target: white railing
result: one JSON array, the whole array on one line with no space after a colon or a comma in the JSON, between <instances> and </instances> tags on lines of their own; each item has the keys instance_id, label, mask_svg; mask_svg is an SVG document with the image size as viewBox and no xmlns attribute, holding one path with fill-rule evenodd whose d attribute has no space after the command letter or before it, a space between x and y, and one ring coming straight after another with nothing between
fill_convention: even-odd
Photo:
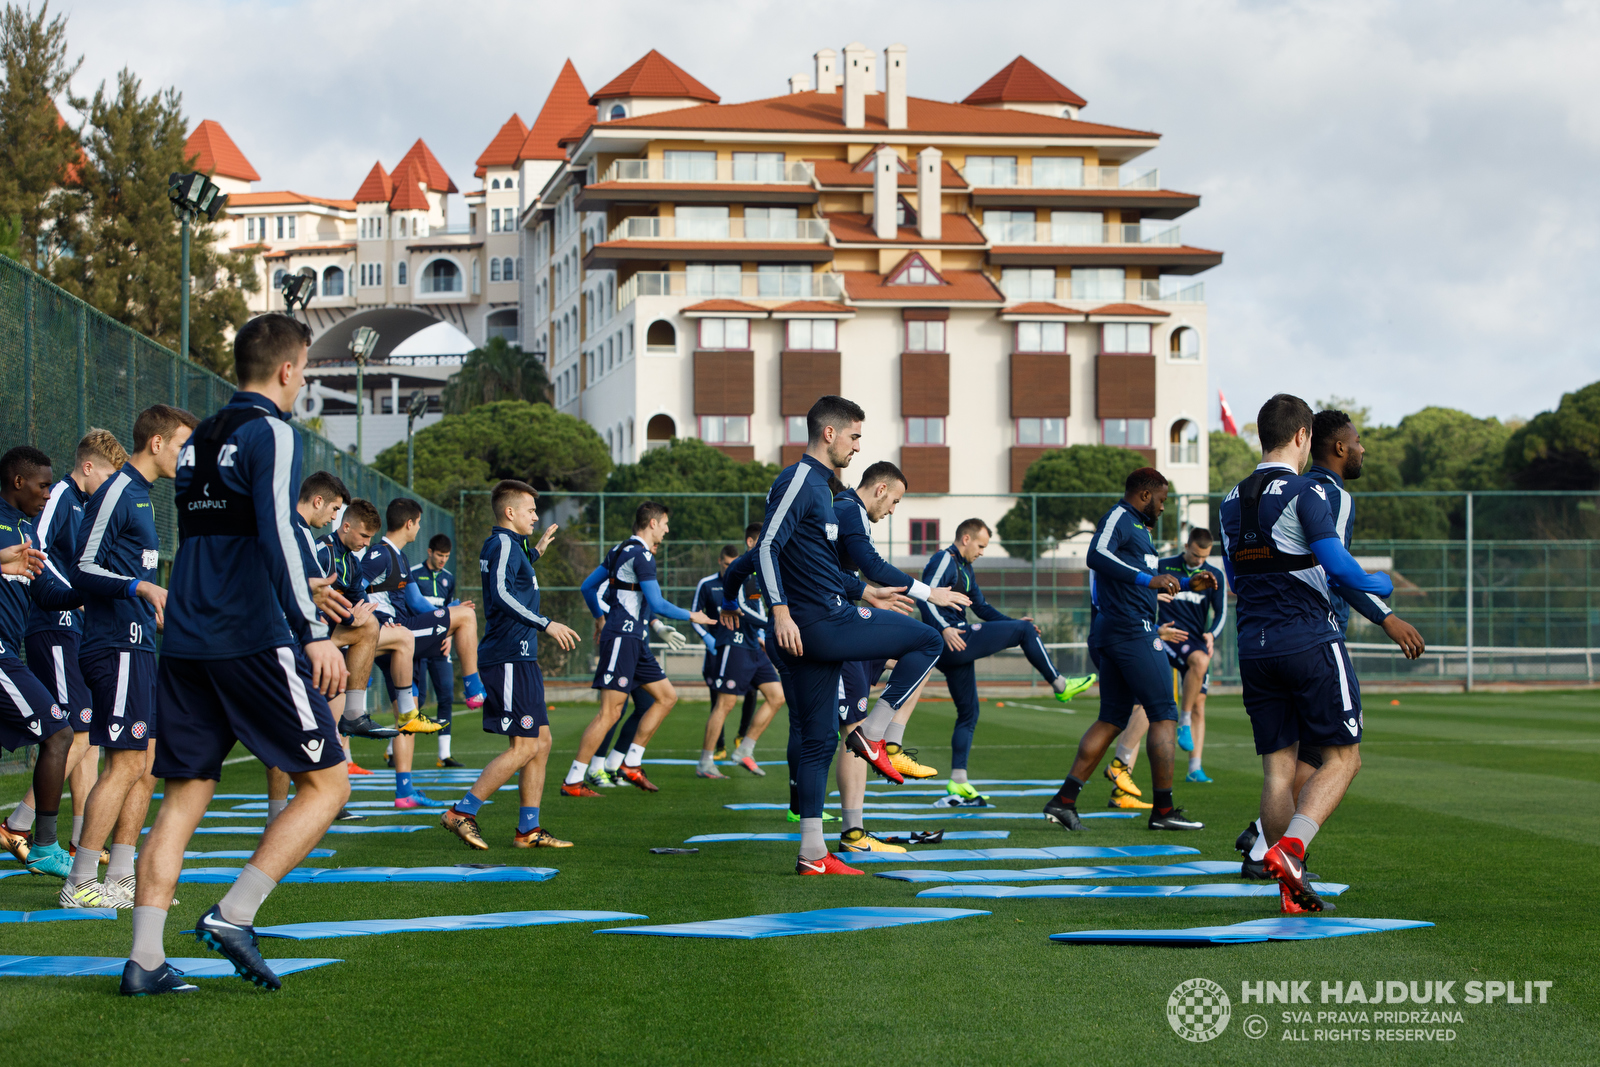
<instances>
[{"instance_id":1,"label":"white railing","mask_svg":"<svg viewBox=\"0 0 1600 1067\"><path fill-rule=\"evenodd\" d=\"M704 219L664 216L660 217L635 217L624 219L610 233L609 240L774 241L820 242L826 240L828 224L822 219L800 218L777 219L749 218Z\"/></svg>"},{"instance_id":2,"label":"white railing","mask_svg":"<svg viewBox=\"0 0 1600 1067\"><path fill-rule=\"evenodd\" d=\"M1205 299L1204 282L1197 282L1174 288L1171 280L1151 279L1131 279L1124 282L1121 292L1098 290L1090 291L1081 279L1057 279L1056 284L1055 299L1062 302L1075 301L1080 303L1101 301L1114 302L1204 303Z\"/></svg>"},{"instance_id":3,"label":"white railing","mask_svg":"<svg viewBox=\"0 0 1600 1067\"><path fill-rule=\"evenodd\" d=\"M1151 190L1160 189L1159 170L1154 169L1135 175L1124 175L1121 167L1088 167L1066 160L1046 164L1036 158L1034 164L970 163L962 169L963 178L974 188L1057 188L1070 189L1085 188Z\"/></svg>"},{"instance_id":4,"label":"white railing","mask_svg":"<svg viewBox=\"0 0 1600 1067\"><path fill-rule=\"evenodd\" d=\"M843 275L830 272L794 273L719 273L707 274L657 271L636 273L618 288L617 307L620 312L640 296L672 296L744 299L802 299L839 300L844 296Z\"/></svg>"},{"instance_id":5,"label":"white railing","mask_svg":"<svg viewBox=\"0 0 1600 1067\"><path fill-rule=\"evenodd\" d=\"M590 165L589 182L672 182L692 184L735 183L768 184L813 184L813 168L810 163L794 161L736 160L678 160L620 159L613 161L597 180L594 164Z\"/></svg>"},{"instance_id":6,"label":"white railing","mask_svg":"<svg viewBox=\"0 0 1600 1067\"><path fill-rule=\"evenodd\" d=\"M1000 245L1033 244L1071 247L1110 244L1130 244L1175 246L1181 244L1180 227L1174 226L1161 230L1148 230L1138 223L1090 225L1032 221L983 223L982 231L990 243Z\"/></svg>"}]
</instances>

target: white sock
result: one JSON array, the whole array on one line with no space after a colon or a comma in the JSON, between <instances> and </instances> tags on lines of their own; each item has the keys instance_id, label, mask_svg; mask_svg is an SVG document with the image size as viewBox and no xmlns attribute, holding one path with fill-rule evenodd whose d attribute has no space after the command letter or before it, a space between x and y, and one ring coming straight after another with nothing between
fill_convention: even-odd
<instances>
[{"instance_id":1,"label":"white sock","mask_svg":"<svg viewBox=\"0 0 1600 1067\"><path fill-rule=\"evenodd\" d=\"M1187 727L1191 726L1191 719L1192 711L1181 711L1179 725L1182 727Z\"/></svg>"},{"instance_id":2,"label":"white sock","mask_svg":"<svg viewBox=\"0 0 1600 1067\"><path fill-rule=\"evenodd\" d=\"M1196 755L1189 756L1189 763L1188 770L1192 772L1202 769L1202 764L1201 757Z\"/></svg>"},{"instance_id":3,"label":"white sock","mask_svg":"<svg viewBox=\"0 0 1600 1067\"><path fill-rule=\"evenodd\" d=\"M823 831L821 818L802 818L799 823L801 840L799 851L800 858L812 862L816 862L824 858L828 851Z\"/></svg>"},{"instance_id":4,"label":"white sock","mask_svg":"<svg viewBox=\"0 0 1600 1067\"><path fill-rule=\"evenodd\" d=\"M578 760L574 760L564 781L565 785L573 785L581 783L585 774L587 769L586 764Z\"/></svg>"},{"instance_id":5,"label":"white sock","mask_svg":"<svg viewBox=\"0 0 1600 1067\"><path fill-rule=\"evenodd\" d=\"M1136 742L1129 743L1119 740L1116 746L1116 757L1131 770L1137 758L1138 746Z\"/></svg>"},{"instance_id":6,"label":"white sock","mask_svg":"<svg viewBox=\"0 0 1600 1067\"><path fill-rule=\"evenodd\" d=\"M624 757L624 753L614 749L604 758L604 767L609 772L616 772L622 765Z\"/></svg>"},{"instance_id":7,"label":"white sock","mask_svg":"<svg viewBox=\"0 0 1600 1067\"><path fill-rule=\"evenodd\" d=\"M709 771L714 770L715 766L714 754L713 750L702 750L699 761L698 769L702 771Z\"/></svg>"},{"instance_id":8,"label":"white sock","mask_svg":"<svg viewBox=\"0 0 1600 1067\"><path fill-rule=\"evenodd\" d=\"M1299 839L1304 847L1308 848L1320 827L1318 823L1308 817L1297 813L1293 816L1283 836Z\"/></svg>"},{"instance_id":9,"label":"white sock","mask_svg":"<svg viewBox=\"0 0 1600 1067\"><path fill-rule=\"evenodd\" d=\"M443 760L451 757L451 735L444 733L438 734L439 752L439 759Z\"/></svg>"},{"instance_id":10,"label":"white sock","mask_svg":"<svg viewBox=\"0 0 1600 1067\"><path fill-rule=\"evenodd\" d=\"M636 768L640 766L645 750L645 746L635 743L629 745L623 764L624 766Z\"/></svg>"},{"instance_id":11,"label":"white sock","mask_svg":"<svg viewBox=\"0 0 1600 1067\"><path fill-rule=\"evenodd\" d=\"M6 820L6 826L16 833L25 833L33 827L35 816L35 809L25 803L19 803L17 807Z\"/></svg>"},{"instance_id":12,"label":"white sock","mask_svg":"<svg viewBox=\"0 0 1600 1067\"><path fill-rule=\"evenodd\" d=\"M953 769L950 773L950 781L959 784L966 784L968 781L968 773L966 769Z\"/></svg>"},{"instance_id":13,"label":"white sock","mask_svg":"<svg viewBox=\"0 0 1600 1067\"><path fill-rule=\"evenodd\" d=\"M386 747L386 757L392 757L394 749L393 739L390 739Z\"/></svg>"},{"instance_id":14,"label":"white sock","mask_svg":"<svg viewBox=\"0 0 1600 1067\"><path fill-rule=\"evenodd\" d=\"M589 762L586 773L590 775L599 775L605 768L605 758L597 753Z\"/></svg>"},{"instance_id":15,"label":"white sock","mask_svg":"<svg viewBox=\"0 0 1600 1067\"><path fill-rule=\"evenodd\" d=\"M1255 821L1255 827L1258 835L1249 854L1249 859L1254 862L1258 862L1263 859L1269 847L1260 818Z\"/></svg>"},{"instance_id":16,"label":"white sock","mask_svg":"<svg viewBox=\"0 0 1600 1067\"><path fill-rule=\"evenodd\" d=\"M351 720L357 719L366 714L366 701L368 690L364 688L360 689L347 688L345 692L345 703L342 717Z\"/></svg>"},{"instance_id":17,"label":"white sock","mask_svg":"<svg viewBox=\"0 0 1600 1067\"><path fill-rule=\"evenodd\" d=\"M872 742L878 742L883 740L897 710L885 700L881 696L860 727L864 738Z\"/></svg>"},{"instance_id":18,"label":"white sock","mask_svg":"<svg viewBox=\"0 0 1600 1067\"><path fill-rule=\"evenodd\" d=\"M754 740L747 737L741 740L736 747L733 756L736 761L748 758L753 758L755 744Z\"/></svg>"},{"instance_id":19,"label":"white sock","mask_svg":"<svg viewBox=\"0 0 1600 1067\"><path fill-rule=\"evenodd\" d=\"M1058 694L1064 692L1067 686L1066 678L1058 674L1050 683L1053 691Z\"/></svg>"},{"instance_id":20,"label":"white sock","mask_svg":"<svg viewBox=\"0 0 1600 1067\"><path fill-rule=\"evenodd\" d=\"M409 686L400 690L397 696L397 705L400 716L404 716L416 710L417 706L415 694Z\"/></svg>"},{"instance_id":21,"label":"white sock","mask_svg":"<svg viewBox=\"0 0 1600 1067\"><path fill-rule=\"evenodd\" d=\"M81 834L84 818L83 816L77 815L72 817L72 833L70 839L72 844L76 849Z\"/></svg>"},{"instance_id":22,"label":"white sock","mask_svg":"<svg viewBox=\"0 0 1600 1067\"><path fill-rule=\"evenodd\" d=\"M153 970L165 961L163 942L164 925L167 915L167 909L150 906L139 906L132 910L133 943L129 958L135 963L147 970Z\"/></svg>"}]
</instances>

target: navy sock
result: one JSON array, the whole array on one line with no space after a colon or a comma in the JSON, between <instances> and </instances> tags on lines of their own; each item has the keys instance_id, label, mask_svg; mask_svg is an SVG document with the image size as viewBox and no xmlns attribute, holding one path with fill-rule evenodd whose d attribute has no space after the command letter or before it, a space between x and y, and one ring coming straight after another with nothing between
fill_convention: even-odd
<instances>
[{"instance_id":1,"label":"navy sock","mask_svg":"<svg viewBox=\"0 0 1600 1067\"><path fill-rule=\"evenodd\" d=\"M1074 805L1085 783L1069 774L1055 798L1059 802L1070 805Z\"/></svg>"},{"instance_id":2,"label":"navy sock","mask_svg":"<svg viewBox=\"0 0 1600 1067\"><path fill-rule=\"evenodd\" d=\"M395 794L397 798L407 796L413 791L412 782L412 777L410 772L396 772L395 777Z\"/></svg>"},{"instance_id":3,"label":"navy sock","mask_svg":"<svg viewBox=\"0 0 1600 1067\"><path fill-rule=\"evenodd\" d=\"M455 810L462 814L475 816L485 802L468 791L462 799L455 804Z\"/></svg>"},{"instance_id":4,"label":"navy sock","mask_svg":"<svg viewBox=\"0 0 1600 1067\"><path fill-rule=\"evenodd\" d=\"M1159 814L1164 814L1174 808L1173 797L1172 789L1162 790L1155 790L1154 811Z\"/></svg>"},{"instance_id":5,"label":"navy sock","mask_svg":"<svg viewBox=\"0 0 1600 1067\"><path fill-rule=\"evenodd\" d=\"M539 826L540 807L519 807L518 828L518 833L525 833Z\"/></svg>"}]
</instances>

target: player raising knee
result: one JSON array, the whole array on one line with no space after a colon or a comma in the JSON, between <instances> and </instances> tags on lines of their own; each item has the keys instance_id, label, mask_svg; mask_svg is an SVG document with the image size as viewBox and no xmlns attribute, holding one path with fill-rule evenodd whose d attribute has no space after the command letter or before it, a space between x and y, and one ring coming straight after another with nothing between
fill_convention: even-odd
<instances>
[{"instance_id":1,"label":"player raising knee","mask_svg":"<svg viewBox=\"0 0 1600 1067\"><path fill-rule=\"evenodd\" d=\"M741 731L733 755L734 762L753 775L766 776L754 758L754 747L785 700L778 675L762 647L762 631L767 621L758 595L752 600L738 591L728 598L722 580L728 567L741 553L731 544L722 550L718 575L708 576L697 587L694 607L708 614L719 615L725 599L739 603L737 627L730 628L717 621L713 627L694 626L709 647L703 673L713 700L697 775L709 778L726 777L715 769L714 755L728 712L749 693L759 692L764 699L759 709Z\"/></svg>"},{"instance_id":2,"label":"player raising knee","mask_svg":"<svg viewBox=\"0 0 1600 1067\"><path fill-rule=\"evenodd\" d=\"M482 722L484 731L507 737L508 750L492 759L463 798L441 815L441 825L476 850L488 849L476 821L477 812L514 773L519 775L519 817L513 844L518 848L572 846L543 829L540 820L541 799L552 740L538 655L538 634L545 633L565 651L573 650L580 639L573 629L540 615L540 593L534 565L558 532L555 523L547 528L535 546L528 545L538 520L536 489L522 481L503 480L494 487L490 500L496 522L480 552L480 570L487 620L485 639L480 648L487 693Z\"/></svg>"},{"instance_id":3,"label":"player raising knee","mask_svg":"<svg viewBox=\"0 0 1600 1067\"><path fill-rule=\"evenodd\" d=\"M1177 642L1163 637L1166 654L1181 683L1181 709L1177 742L1180 749L1190 752L1186 782L1205 783L1212 781L1203 770L1206 681L1217 638L1227 621L1226 592L1222 571L1207 561L1213 541L1212 533L1204 527L1192 528L1182 553L1159 562L1159 572L1190 579L1203 570L1210 573L1214 586L1205 590L1190 589L1162 598L1159 617L1163 627L1172 626L1183 635Z\"/></svg>"}]
</instances>

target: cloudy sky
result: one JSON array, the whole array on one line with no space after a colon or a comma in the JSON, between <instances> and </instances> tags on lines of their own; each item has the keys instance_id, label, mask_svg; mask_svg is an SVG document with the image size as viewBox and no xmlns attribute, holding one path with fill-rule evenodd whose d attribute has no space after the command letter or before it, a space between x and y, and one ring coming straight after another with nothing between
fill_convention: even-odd
<instances>
[{"instance_id":1,"label":"cloudy sky","mask_svg":"<svg viewBox=\"0 0 1600 1067\"><path fill-rule=\"evenodd\" d=\"M472 162L513 110L530 122L567 56L593 90L654 46L730 101L776 95L821 46L907 44L911 94L957 101L1020 52L1089 99L1085 119L1162 132L1163 146L1140 162L1160 167L1164 186L1203 194L1203 207L1182 220L1185 242L1226 251L1225 265L1208 272L1210 378L1245 420L1272 391L1356 397L1385 422L1432 403L1500 417L1533 414L1600 376L1600 343L1590 331L1600 276L1600 3L1345 0L1291 3L1203 0L1125 4L1015 0L1002 4L854 0L529 3L512 0L163 0L55 0L86 63L76 85L81 93L128 65L152 88L177 86L190 117L220 120L272 187L348 198L376 158L391 166L417 136L425 137L462 189L473 187Z\"/></svg>"}]
</instances>

